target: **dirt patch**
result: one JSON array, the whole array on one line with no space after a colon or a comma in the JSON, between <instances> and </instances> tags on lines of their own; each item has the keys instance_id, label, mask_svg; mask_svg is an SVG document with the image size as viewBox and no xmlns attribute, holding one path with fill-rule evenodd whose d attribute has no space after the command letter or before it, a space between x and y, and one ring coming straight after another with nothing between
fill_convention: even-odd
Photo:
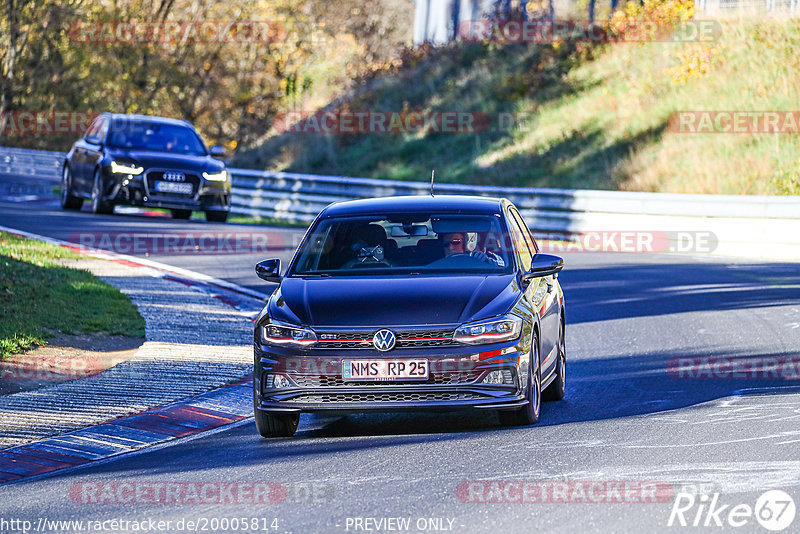
<instances>
[{"instance_id":1,"label":"dirt patch","mask_svg":"<svg viewBox=\"0 0 800 534\"><path fill-rule=\"evenodd\" d=\"M120 336L98 335L60 335L49 340L48 345L12 357L0 363L0 395L38 389L61 382L93 376L107 369L132 358L139 347L144 343L145 339Z\"/></svg>"}]
</instances>

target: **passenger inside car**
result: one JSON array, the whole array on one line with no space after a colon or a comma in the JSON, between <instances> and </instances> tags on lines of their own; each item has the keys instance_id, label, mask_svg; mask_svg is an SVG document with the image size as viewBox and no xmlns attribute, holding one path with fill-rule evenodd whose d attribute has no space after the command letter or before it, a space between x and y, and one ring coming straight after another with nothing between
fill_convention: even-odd
<instances>
[{"instance_id":1,"label":"passenger inside car","mask_svg":"<svg viewBox=\"0 0 800 534\"><path fill-rule=\"evenodd\" d=\"M454 269L488 269L494 272L506 270L511 264L507 249L502 244L502 231L495 220L489 217L449 215L432 217L428 215L397 219L388 218L339 221L333 220L325 222L311 239L311 246L299 259L299 272L327 272L341 274L345 271L361 271L369 269L379 269L385 272L420 271L434 270L444 272Z\"/></svg>"}]
</instances>

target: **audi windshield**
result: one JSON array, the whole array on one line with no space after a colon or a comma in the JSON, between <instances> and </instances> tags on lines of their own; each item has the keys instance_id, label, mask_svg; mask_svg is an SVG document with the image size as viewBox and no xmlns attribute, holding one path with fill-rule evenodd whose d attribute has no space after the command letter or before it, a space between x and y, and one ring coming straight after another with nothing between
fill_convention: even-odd
<instances>
[{"instance_id":1,"label":"audi windshield","mask_svg":"<svg viewBox=\"0 0 800 534\"><path fill-rule=\"evenodd\" d=\"M179 154L203 156L207 153L206 149L199 137L191 128L177 125L143 121L130 121L124 120L112 122L108 138L108 143L110 147L123 149L168 152Z\"/></svg>"},{"instance_id":2,"label":"audi windshield","mask_svg":"<svg viewBox=\"0 0 800 534\"><path fill-rule=\"evenodd\" d=\"M364 275L468 273L483 274L504 274L513 272L514 260L501 219L493 215L402 214L395 217L385 215L324 219L313 228L301 246L288 275L310 276Z\"/></svg>"}]
</instances>

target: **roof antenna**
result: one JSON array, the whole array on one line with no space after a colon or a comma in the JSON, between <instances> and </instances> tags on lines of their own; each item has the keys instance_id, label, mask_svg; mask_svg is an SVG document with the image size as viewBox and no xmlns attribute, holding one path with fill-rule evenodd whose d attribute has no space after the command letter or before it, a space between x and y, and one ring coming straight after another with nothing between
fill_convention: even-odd
<instances>
[{"instance_id":1,"label":"roof antenna","mask_svg":"<svg viewBox=\"0 0 800 534\"><path fill-rule=\"evenodd\" d=\"M432 170L431 175L430 194L432 196L434 196L434 182L435 170Z\"/></svg>"}]
</instances>

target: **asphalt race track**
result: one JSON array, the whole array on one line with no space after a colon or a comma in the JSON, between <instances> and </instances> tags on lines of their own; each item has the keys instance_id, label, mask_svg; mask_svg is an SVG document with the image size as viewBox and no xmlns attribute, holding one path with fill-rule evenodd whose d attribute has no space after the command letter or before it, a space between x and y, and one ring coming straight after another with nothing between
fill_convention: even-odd
<instances>
[{"instance_id":1,"label":"asphalt race track","mask_svg":"<svg viewBox=\"0 0 800 534\"><path fill-rule=\"evenodd\" d=\"M800 505L800 265L671 255L604 253L567 253L561 280L567 299L567 396L563 402L544 404L540 424L524 428L502 428L493 413L415 414L377 414L342 417L302 417L298 434L291 439L260 439L251 420L171 444L47 477L0 486L2 517L38 521L162 521L166 530L250 531L303 533L326 532L572 532L721 531L767 532L753 515L737 529L729 522L729 512L739 503L755 508L759 496L769 489L784 490ZM104 216L60 210L55 195L9 195L37 184L29 178L0 177L0 225L66 240L82 233L207 233L268 234L266 251L244 247L225 253L157 251L134 255L192 270L267 293L273 287L255 277L253 264L269 256L288 260L303 230L187 221L140 214ZM277 483L286 492L277 504L241 504L181 496L180 503L120 502L93 503L87 484L139 483L142 490L176 482L246 487L255 483ZM677 498L686 509L683 519L700 527L667 526ZM739 373L724 372L720 362L740 361ZM777 373L746 371L765 367L765 362L777 363ZM523 487L532 488L528 502L518 502ZM725 509L713 517L707 514L712 502ZM693 370L679 367L687 362L700 362ZM656 497L640 488L661 488ZM200 521L189 530L186 521Z\"/></svg>"}]
</instances>

